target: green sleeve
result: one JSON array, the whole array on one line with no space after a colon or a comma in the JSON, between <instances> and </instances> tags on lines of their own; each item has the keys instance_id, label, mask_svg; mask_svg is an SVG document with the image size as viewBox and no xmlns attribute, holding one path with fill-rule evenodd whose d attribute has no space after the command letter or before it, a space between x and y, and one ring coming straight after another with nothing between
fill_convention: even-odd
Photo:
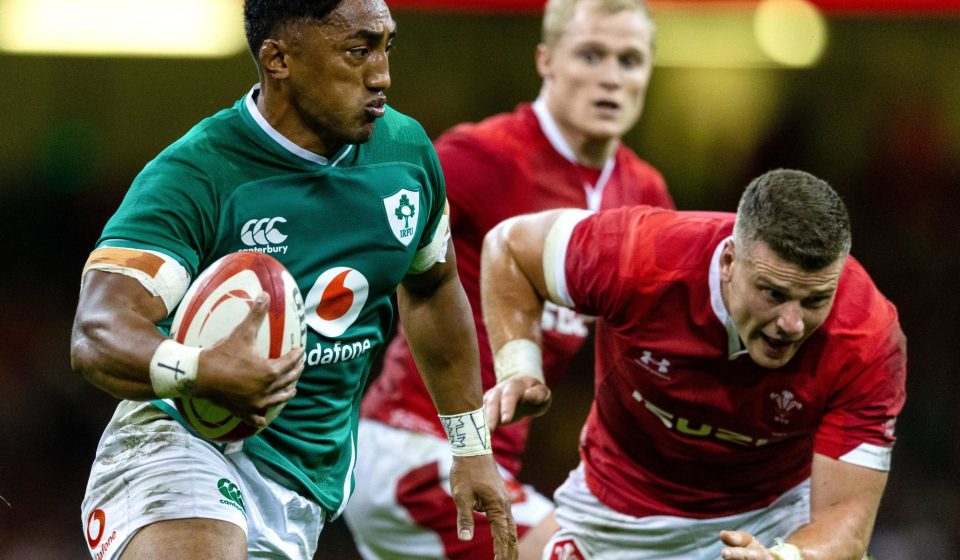
<instances>
[{"instance_id":1,"label":"green sleeve","mask_svg":"<svg viewBox=\"0 0 960 560\"><path fill-rule=\"evenodd\" d=\"M215 239L218 206L212 181L202 170L175 155L162 155L149 163L134 181L118 209L105 226L96 246L120 246L159 250L173 257L183 264L193 278L196 274L203 256Z\"/></svg>"}]
</instances>

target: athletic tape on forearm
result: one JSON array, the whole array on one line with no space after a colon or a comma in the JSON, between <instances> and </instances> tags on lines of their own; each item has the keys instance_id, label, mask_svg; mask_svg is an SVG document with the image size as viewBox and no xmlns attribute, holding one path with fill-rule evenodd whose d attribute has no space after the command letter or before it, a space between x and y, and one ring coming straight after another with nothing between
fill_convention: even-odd
<instances>
[{"instance_id":1,"label":"athletic tape on forearm","mask_svg":"<svg viewBox=\"0 0 960 560\"><path fill-rule=\"evenodd\" d=\"M799 548L792 544L784 542L782 538L776 538L774 546L769 549L770 554L777 560L805 560Z\"/></svg>"},{"instance_id":2,"label":"athletic tape on forearm","mask_svg":"<svg viewBox=\"0 0 960 560\"><path fill-rule=\"evenodd\" d=\"M490 454L492 450L489 428L487 424L484 409L481 408L475 411L451 415L438 415L447 435L454 456L466 457Z\"/></svg>"},{"instance_id":3,"label":"athletic tape on forearm","mask_svg":"<svg viewBox=\"0 0 960 560\"><path fill-rule=\"evenodd\" d=\"M151 384L157 396L163 398L186 396L192 394L195 386L201 348L186 346L168 338L160 344L151 358L150 367L150 374Z\"/></svg>"},{"instance_id":4,"label":"athletic tape on forearm","mask_svg":"<svg viewBox=\"0 0 960 560\"><path fill-rule=\"evenodd\" d=\"M533 377L545 383L542 367L542 353L540 348L534 341L527 339L515 339L508 342L498 350L494 358L494 366L497 383L501 382L514 377L523 376Z\"/></svg>"}]
</instances>

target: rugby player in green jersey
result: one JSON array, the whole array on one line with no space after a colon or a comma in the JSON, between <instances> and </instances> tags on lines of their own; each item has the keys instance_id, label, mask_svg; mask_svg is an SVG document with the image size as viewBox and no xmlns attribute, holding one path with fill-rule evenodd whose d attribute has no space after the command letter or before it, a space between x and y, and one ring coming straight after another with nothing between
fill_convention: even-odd
<instances>
[{"instance_id":1,"label":"rugby player in green jersey","mask_svg":"<svg viewBox=\"0 0 960 560\"><path fill-rule=\"evenodd\" d=\"M507 497L493 460L483 414L474 325L457 273L449 234L443 178L433 149L420 124L385 105L390 79L388 57L396 28L384 0L246 0L244 8L246 33L259 73L259 83L234 105L200 122L146 165L106 226L85 268L72 339L72 366L94 385L122 399L98 446L82 509L82 522L93 559L125 558L313 558L323 524L341 514L354 487L354 472L359 401L373 360L394 317L390 297L396 292L409 341L452 443L451 493L458 510L459 538L472 539L474 510L486 513L494 528L496 558L516 558L516 535ZM167 338L170 319L192 278L222 255L243 250L270 253L289 269L305 298L308 346L272 360L256 355L251 342L268 306L261 297L248 316L227 338L200 351ZM193 394L217 402L255 426L266 422L256 411L285 401L284 412L256 437L222 446L196 437L180 418L170 399ZM178 361L179 377L158 365Z\"/></svg>"}]
</instances>

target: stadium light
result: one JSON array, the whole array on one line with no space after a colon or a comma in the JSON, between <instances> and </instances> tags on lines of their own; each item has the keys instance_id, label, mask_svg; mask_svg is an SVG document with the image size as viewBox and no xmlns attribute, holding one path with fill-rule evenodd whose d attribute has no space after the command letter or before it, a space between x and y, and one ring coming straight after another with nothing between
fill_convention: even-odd
<instances>
[{"instance_id":1,"label":"stadium light","mask_svg":"<svg viewBox=\"0 0 960 560\"><path fill-rule=\"evenodd\" d=\"M654 64L666 67L727 68L772 68L813 66L826 48L827 24L819 9L807 0L719 1L665 0L651 3L651 12L657 25L657 47Z\"/></svg>"},{"instance_id":2,"label":"stadium light","mask_svg":"<svg viewBox=\"0 0 960 560\"><path fill-rule=\"evenodd\" d=\"M15 53L76 55L194 57L213 57L234 55L246 48L242 28L242 2L235 0L0 0L0 50Z\"/></svg>"},{"instance_id":3,"label":"stadium light","mask_svg":"<svg viewBox=\"0 0 960 560\"><path fill-rule=\"evenodd\" d=\"M754 23L756 37L761 49L773 60L790 67L804 67L812 65L820 58L826 45L827 29L823 16L815 6L804 0L766 0L757 7Z\"/></svg>"}]
</instances>

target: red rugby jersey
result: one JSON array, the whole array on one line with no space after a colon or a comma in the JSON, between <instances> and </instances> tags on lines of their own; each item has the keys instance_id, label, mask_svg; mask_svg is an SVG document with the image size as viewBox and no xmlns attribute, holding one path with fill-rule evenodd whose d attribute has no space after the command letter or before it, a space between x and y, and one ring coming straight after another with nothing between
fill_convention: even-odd
<instances>
[{"instance_id":1,"label":"red rugby jersey","mask_svg":"<svg viewBox=\"0 0 960 560\"><path fill-rule=\"evenodd\" d=\"M637 207L593 214L568 229L569 240L562 264L566 285L556 291L579 311L597 316L595 401L581 436L581 451L590 490L610 508L633 516L670 515L698 518L723 516L762 507L809 476L813 452L880 470L888 470L895 419L905 400L906 349L894 306L879 292L861 265L850 257L841 274L834 306L826 322L807 340L790 362L778 370L759 367L743 349L720 296L718 258L723 241L732 234L734 214L680 212Z\"/></svg>"},{"instance_id":2,"label":"red rugby jersey","mask_svg":"<svg viewBox=\"0 0 960 560\"><path fill-rule=\"evenodd\" d=\"M479 281L480 252L484 235L500 221L519 214L561 207L600 209L639 204L674 207L661 175L626 146L620 145L594 185L585 185L583 172L573 161L573 155L541 103L519 105L514 112L496 115L478 123L458 125L440 137L435 145L444 173L451 212L451 226L460 278L472 307L479 341L483 390L496 384L491 351L481 316ZM360 414L394 426L444 436L434 405L418 373L402 329L386 350L383 370L364 397ZM551 306L544 313L544 368L547 379L554 379L581 346L588 332L583 318L569 310ZM529 428L529 419L496 429L492 443L498 461L516 476Z\"/></svg>"}]
</instances>

